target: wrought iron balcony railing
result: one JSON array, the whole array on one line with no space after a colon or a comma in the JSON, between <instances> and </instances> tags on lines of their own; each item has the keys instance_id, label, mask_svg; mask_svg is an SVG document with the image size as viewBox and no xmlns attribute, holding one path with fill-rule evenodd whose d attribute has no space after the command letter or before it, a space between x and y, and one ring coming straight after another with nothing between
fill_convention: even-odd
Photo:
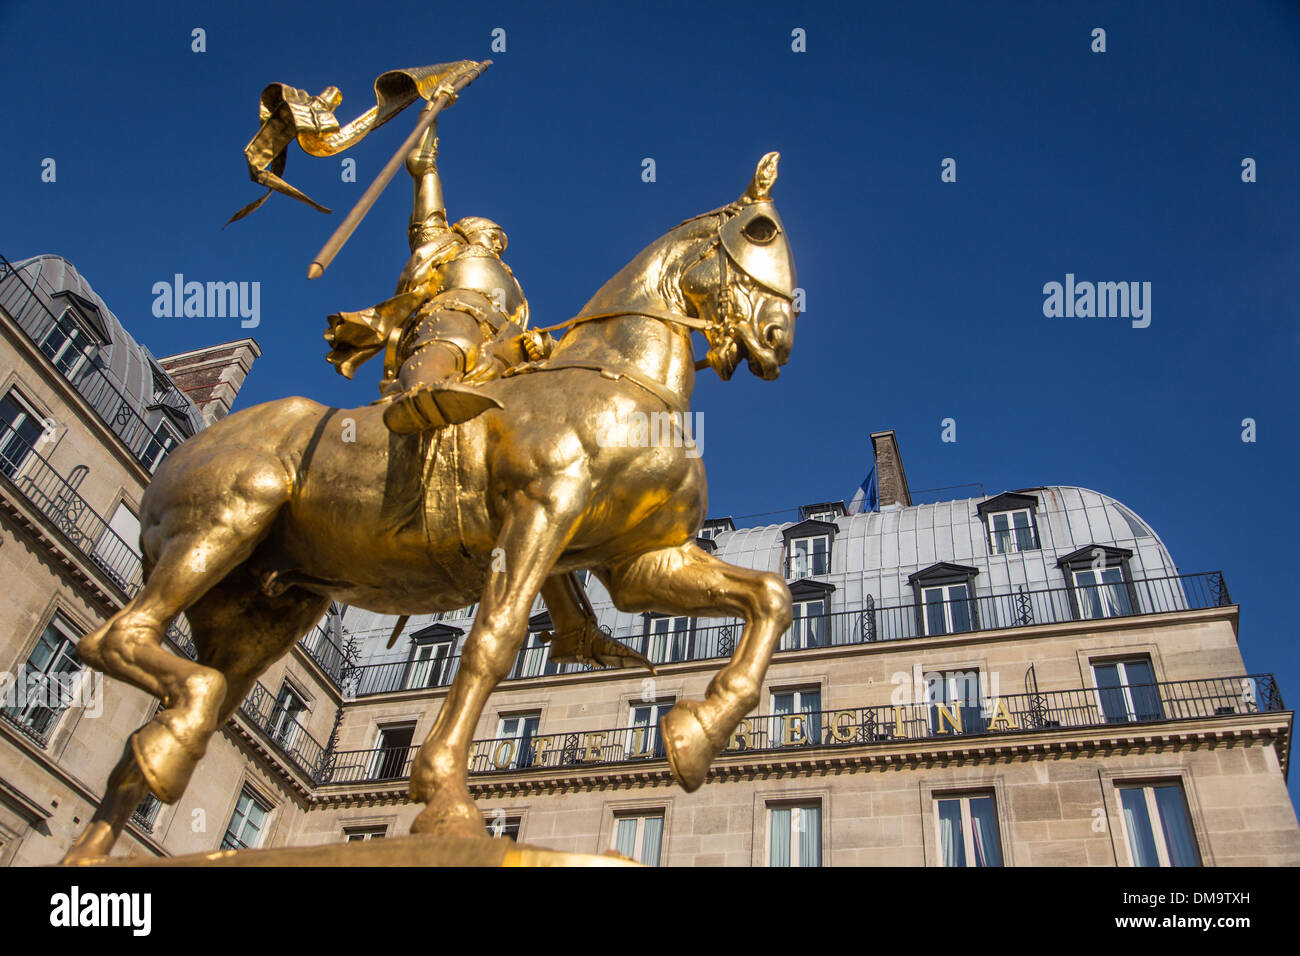
<instances>
[{"instance_id":1,"label":"wrought iron balcony railing","mask_svg":"<svg viewBox=\"0 0 1300 956\"><path fill-rule=\"evenodd\" d=\"M258 681L241 705L241 713L267 735L276 748L312 781L319 781L326 765L327 750L297 720L295 715L289 712L265 686Z\"/></svg>"},{"instance_id":2,"label":"wrought iron balcony railing","mask_svg":"<svg viewBox=\"0 0 1300 956\"><path fill-rule=\"evenodd\" d=\"M334 641L323 624L319 623L299 640L299 644L307 655L317 663L337 689L343 690L347 679L355 669L349 665L342 649Z\"/></svg>"},{"instance_id":3,"label":"wrought iron balcony railing","mask_svg":"<svg viewBox=\"0 0 1300 956\"><path fill-rule=\"evenodd\" d=\"M56 361L51 357L54 366L117 436L141 465L152 474L172 446L159 435L157 424L151 427L121 390L92 359L80 359L72 363ZM0 255L0 299L34 345L49 355L51 338L59 332L59 320L23 276L4 256ZM188 403L173 386L156 399L156 403L184 410Z\"/></svg>"},{"instance_id":4,"label":"wrought iron balcony railing","mask_svg":"<svg viewBox=\"0 0 1300 956\"><path fill-rule=\"evenodd\" d=\"M778 649L785 651L867 644L975 630L995 630L1110 617L1136 616L1230 605L1231 601L1221 571L1205 573L1135 579L1117 593L1115 585L1071 588L1021 589L1011 593L977 596L972 600L861 608L798 618L783 637ZM641 652L657 664L726 658L732 655L741 630L739 621L705 625L696 623L677 633L616 635L616 639ZM435 660L401 660L358 666L353 696L360 697L411 690L449 686L459 669L459 655L449 654ZM521 651L508 680L601 669L582 665L558 665L549 660L549 647L531 643ZM938 620L947 625L966 622L964 627L945 630L927 626Z\"/></svg>"},{"instance_id":5,"label":"wrought iron balcony railing","mask_svg":"<svg viewBox=\"0 0 1300 956\"><path fill-rule=\"evenodd\" d=\"M747 717L733 735L723 756L747 752L776 752L1001 735L1224 718L1236 715L1284 711L1284 704L1274 676L1262 675L1177 681L1113 688L1087 688L1015 694L966 703L937 701ZM650 763L664 758L658 727L641 725L600 730L478 740L472 744L470 773L476 775ZM363 784L407 779L418 745L334 753L321 784Z\"/></svg>"},{"instance_id":6,"label":"wrought iron balcony railing","mask_svg":"<svg viewBox=\"0 0 1300 956\"><path fill-rule=\"evenodd\" d=\"M143 583L142 563L138 555L80 495L76 489L30 444L8 424L0 422L0 478L27 500L54 525L71 546L96 565L128 600L138 592ZM182 615L168 628L167 635L179 649L194 659L196 653L187 622Z\"/></svg>"}]
</instances>

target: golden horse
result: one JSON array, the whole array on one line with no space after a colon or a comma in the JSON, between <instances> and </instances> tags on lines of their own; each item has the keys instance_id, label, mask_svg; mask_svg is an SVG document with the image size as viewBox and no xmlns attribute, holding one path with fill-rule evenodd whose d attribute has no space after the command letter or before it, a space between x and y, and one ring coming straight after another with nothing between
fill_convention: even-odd
<instances>
[{"instance_id":1,"label":"golden horse","mask_svg":"<svg viewBox=\"0 0 1300 956\"><path fill-rule=\"evenodd\" d=\"M770 195L778 157L769 153L740 200L686 221L645 249L595 294L546 360L477 387L500 405L465 423L414 435L392 435L381 422L382 406L333 409L299 397L270 402L231 415L183 444L167 458L143 496L141 523L146 585L125 607L79 644L81 660L158 697L165 708L132 735L109 778L104 801L64 862L105 856L147 789L167 803L180 798L212 735L232 716L261 674L321 618L331 600L391 615L431 613L480 604L455 680L410 773L410 796L424 805L412 833L486 834L466 781L472 734L490 693L507 675L526 636L529 612L539 593L566 617L579 606L564 573L590 568L623 611L742 618L745 627L732 659L713 677L703 700L680 700L662 722L665 751L675 778L688 791L696 790L742 718L756 707L771 655L792 617L790 594L781 576L729 565L695 545L708 508L702 459L680 440L644 445L646 419L687 413L696 373L692 332L702 330L711 346L706 363L726 380L742 359L763 379L775 379L790 353L796 323L794 261ZM162 645L166 627L181 612L190 620L198 661L178 657ZM580 620L556 620L556 634L583 626Z\"/></svg>"}]
</instances>

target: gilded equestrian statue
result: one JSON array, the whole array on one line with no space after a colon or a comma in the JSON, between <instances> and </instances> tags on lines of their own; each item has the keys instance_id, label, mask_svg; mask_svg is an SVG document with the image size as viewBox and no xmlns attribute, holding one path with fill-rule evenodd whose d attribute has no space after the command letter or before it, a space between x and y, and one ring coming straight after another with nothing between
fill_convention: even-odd
<instances>
[{"instance_id":1,"label":"gilded equestrian statue","mask_svg":"<svg viewBox=\"0 0 1300 956\"><path fill-rule=\"evenodd\" d=\"M146 791L169 803L181 797L212 735L232 716L263 671L316 623L332 600L396 616L437 612L480 604L456 677L411 770L410 797L423 804L412 833L484 836L483 817L470 796L467 777L473 731L493 688L507 675L527 634L528 615L539 592L551 607L572 605L570 572L590 568L622 611L741 618L745 627L732 657L713 677L702 700L680 700L661 723L670 772L686 791L698 789L742 718L756 707L769 659L792 619L790 592L777 574L730 566L694 543L708 508L703 461L679 440L649 446L633 432L650 414L687 414L696 371L692 333L700 330L709 342L706 365L727 380L743 359L761 379L775 379L791 351L796 317L794 259L769 192L777 175L777 153L767 154L739 200L686 221L647 247L600 289L568 326L549 356L474 386L491 402L486 411L462 423L399 435L385 426L383 404L340 410L296 396L255 406L225 418L181 445L163 463L143 496L141 520L146 582L137 596L78 646L82 660L161 699L164 709L132 735L110 777L102 805L64 862L105 856ZM183 612L191 623L198 660L176 656L162 642L168 624Z\"/></svg>"}]
</instances>

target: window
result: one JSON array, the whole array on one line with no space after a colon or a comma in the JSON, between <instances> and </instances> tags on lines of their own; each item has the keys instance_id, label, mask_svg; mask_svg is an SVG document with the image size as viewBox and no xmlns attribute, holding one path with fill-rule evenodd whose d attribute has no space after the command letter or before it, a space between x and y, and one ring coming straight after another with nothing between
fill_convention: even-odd
<instances>
[{"instance_id":1,"label":"window","mask_svg":"<svg viewBox=\"0 0 1300 956\"><path fill-rule=\"evenodd\" d=\"M517 659L514 673L515 677L534 677L559 673L559 665L550 659L550 644L542 642L541 635L543 629L549 629L549 616L546 616L546 628L531 630Z\"/></svg>"},{"instance_id":2,"label":"window","mask_svg":"<svg viewBox=\"0 0 1300 956\"><path fill-rule=\"evenodd\" d=\"M486 824L487 833L494 838L509 838L518 841L522 820L520 816L507 816L497 811L494 815Z\"/></svg>"},{"instance_id":3,"label":"window","mask_svg":"<svg viewBox=\"0 0 1300 956\"><path fill-rule=\"evenodd\" d=\"M1150 657L1143 657L1092 664L1098 695L1099 707L1107 723L1161 720L1164 715Z\"/></svg>"},{"instance_id":4,"label":"window","mask_svg":"<svg viewBox=\"0 0 1300 956\"><path fill-rule=\"evenodd\" d=\"M540 713L526 713L500 717L496 740L492 744L492 759L494 768L502 770L526 768L531 765L533 755L531 741L536 736L540 721Z\"/></svg>"},{"instance_id":5,"label":"window","mask_svg":"<svg viewBox=\"0 0 1300 956\"><path fill-rule=\"evenodd\" d=\"M944 867L997 867L1002 865L1001 847L994 798L991 794L942 797L935 800L935 817L937 829L937 841L942 855L941 862Z\"/></svg>"},{"instance_id":6,"label":"window","mask_svg":"<svg viewBox=\"0 0 1300 956\"><path fill-rule=\"evenodd\" d=\"M924 609L925 633L929 635L940 635L970 631L973 627L969 586L963 583L929 587L922 590Z\"/></svg>"},{"instance_id":7,"label":"window","mask_svg":"<svg viewBox=\"0 0 1300 956\"><path fill-rule=\"evenodd\" d=\"M308 708L304 698L286 681L278 694L272 716L272 726L271 737L279 745L287 750L292 749L302 732L302 728L299 717L307 712Z\"/></svg>"},{"instance_id":8,"label":"window","mask_svg":"<svg viewBox=\"0 0 1300 956\"><path fill-rule=\"evenodd\" d=\"M1036 549L1032 515L1028 509L1022 509L989 515L990 546L993 554L1003 554Z\"/></svg>"},{"instance_id":9,"label":"window","mask_svg":"<svg viewBox=\"0 0 1300 956\"><path fill-rule=\"evenodd\" d=\"M141 462L150 472L154 471L163 458L168 453L182 441L180 437L166 422L160 422L154 431L148 443L140 455Z\"/></svg>"},{"instance_id":10,"label":"window","mask_svg":"<svg viewBox=\"0 0 1300 956\"><path fill-rule=\"evenodd\" d=\"M693 641L693 618L681 616L648 617L644 653L652 662L657 664L690 660Z\"/></svg>"},{"instance_id":11,"label":"window","mask_svg":"<svg viewBox=\"0 0 1300 956\"><path fill-rule=\"evenodd\" d=\"M818 535L810 537L792 539L789 543L787 578L800 578L817 575L826 575L829 571L829 547L830 539L828 535Z\"/></svg>"},{"instance_id":12,"label":"window","mask_svg":"<svg viewBox=\"0 0 1300 956\"><path fill-rule=\"evenodd\" d=\"M1127 563L1132 554L1129 550L1105 546L1089 545L1062 558L1057 562L1070 586L1069 595L1077 619L1084 620L1134 615L1136 602Z\"/></svg>"},{"instance_id":13,"label":"window","mask_svg":"<svg viewBox=\"0 0 1300 956\"><path fill-rule=\"evenodd\" d=\"M236 807L221 843L221 849L242 849L259 847L264 839L267 819L272 809L270 805L264 801L246 785L242 790L237 802Z\"/></svg>"},{"instance_id":14,"label":"window","mask_svg":"<svg viewBox=\"0 0 1300 956\"><path fill-rule=\"evenodd\" d=\"M772 718L769 738L773 746L821 744L821 695L819 687L776 692L772 694Z\"/></svg>"},{"instance_id":15,"label":"window","mask_svg":"<svg viewBox=\"0 0 1300 956\"><path fill-rule=\"evenodd\" d=\"M789 581L831 573L831 556L834 537L839 529L833 521L821 520L807 516L809 509L801 508L804 520L783 530L785 576ZM826 510L818 506L817 511Z\"/></svg>"},{"instance_id":16,"label":"window","mask_svg":"<svg viewBox=\"0 0 1300 956\"><path fill-rule=\"evenodd\" d=\"M1117 567L1073 571L1075 590L1082 618L1091 619L1132 615L1133 611L1125 585L1123 570Z\"/></svg>"},{"instance_id":17,"label":"window","mask_svg":"<svg viewBox=\"0 0 1300 956\"><path fill-rule=\"evenodd\" d=\"M920 634L934 636L978 630L980 626L978 608L975 598L974 579L978 569L941 562L908 576L917 600L917 624Z\"/></svg>"},{"instance_id":18,"label":"window","mask_svg":"<svg viewBox=\"0 0 1300 956\"><path fill-rule=\"evenodd\" d=\"M407 672L406 689L425 688L443 686L449 683L450 665L454 641L417 641L412 648L410 665Z\"/></svg>"},{"instance_id":19,"label":"window","mask_svg":"<svg viewBox=\"0 0 1300 956\"><path fill-rule=\"evenodd\" d=\"M373 826L350 827L344 829L344 841L348 843L357 842L365 842L385 838L387 834L387 826L383 825Z\"/></svg>"},{"instance_id":20,"label":"window","mask_svg":"<svg viewBox=\"0 0 1300 956\"><path fill-rule=\"evenodd\" d=\"M774 867L816 867L821 865L821 806L819 802L799 805L772 806L768 807L768 865Z\"/></svg>"},{"instance_id":21,"label":"window","mask_svg":"<svg viewBox=\"0 0 1300 956\"><path fill-rule=\"evenodd\" d=\"M657 867L660 863L661 849L664 825L664 816L662 810L646 814L622 815L615 818L612 847L624 856L646 865Z\"/></svg>"},{"instance_id":22,"label":"window","mask_svg":"<svg viewBox=\"0 0 1300 956\"><path fill-rule=\"evenodd\" d=\"M5 714L43 742L47 741L63 711L71 705L77 696L82 665L76 654L76 645L81 634L60 615L56 614L45 628L25 664L21 678L10 687L4 705Z\"/></svg>"},{"instance_id":23,"label":"window","mask_svg":"<svg viewBox=\"0 0 1300 956\"><path fill-rule=\"evenodd\" d=\"M660 721L672 708L675 702L674 698L666 698L654 702L634 704L631 708L631 725L627 734L626 749L629 757L664 757L664 750L662 736L660 730Z\"/></svg>"},{"instance_id":24,"label":"window","mask_svg":"<svg viewBox=\"0 0 1300 956\"><path fill-rule=\"evenodd\" d=\"M986 500L977 505L977 512L986 529L990 551L994 555L1036 550L1041 547L1037 532L1035 513L1039 503L1037 496L1013 492L1007 492Z\"/></svg>"},{"instance_id":25,"label":"window","mask_svg":"<svg viewBox=\"0 0 1300 956\"><path fill-rule=\"evenodd\" d=\"M83 365L93 353L96 343L86 330L75 308L66 307L58 319L42 337L38 344L41 350L67 379L74 380Z\"/></svg>"},{"instance_id":26,"label":"window","mask_svg":"<svg viewBox=\"0 0 1300 956\"><path fill-rule=\"evenodd\" d=\"M827 613L827 602L823 599L794 602L793 607L794 618L790 629L783 635L780 645L781 650L799 649L826 646L828 642Z\"/></svg>"},{"instance_id":27,"label":"window","mask_svg":"<svg viewBox=\"0 0 1300 956\"><path fill-rule=\"evenodd\" d=\"M369 778L380 780L400 778L405 776L408 763L413 750L414 721L381 727L378 732L376 747L369 772Z\"/></svg>"},{"instance_id":28,"label":"window","mask_svg":"<svg viewBox=\"0 0 1300 956\"><path fill-rule=\"evenodd\" d=\"M986 726L981 705L981 683L979 670L940 672L927 675L926 693L929 710L931 733L935 735L981 733L985 731Z\"/></svg>"},{"instance_id":29,"label":"window","mask_svg":"<svg viewBox=\"0 0 1300 956\"><path fill-rule=\"evenodd\" d=\"M1202 865L1192 828L1182 786L1176 782L1119 787L1123 824L1134 866L1189 867Z\"/></svg>"},{"instance_id":30,"label":"window","mask_svg":"<svg viewBox=\"0 0 1300 956\"><path fill-rule=\"evenodd\" d=\"M19 474L29 455L36 449L45 430L41 418L17 392L10 390L0 402L0 469L6 477L12 479Z\"/></svg>"}]
</instances>

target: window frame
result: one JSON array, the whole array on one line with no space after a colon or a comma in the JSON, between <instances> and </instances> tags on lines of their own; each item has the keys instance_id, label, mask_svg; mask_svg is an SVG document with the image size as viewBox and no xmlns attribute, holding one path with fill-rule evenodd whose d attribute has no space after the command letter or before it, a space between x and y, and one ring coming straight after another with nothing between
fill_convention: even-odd
<instances>
[{"instance_id":1,"label":"window frame","mask_svg":"<svg viewBox=\"0 0 1300 956\"><path fill-rule=\"evenodd\" d=\"M657 697L651 702L635 700L629 701L628 728L625 743L625 751L630 759L662 759L665 754L663 738L660 727L660 721L676 704L676 696ZM637 722L636 715L637 710L650 710L640 742L640 749L633 749L636 742L636 731L643 726Z\"/></svg>"},{"instance_id":2,"label":"window frame","mask_svg":"<svg viewBox=\"0 0 1300 956\"><path fill-rule=\"evenodd\" d=\"M1206 854L1202 847L1201 835L1195 821L1187 789L1183 779L1145 779L1126 781L1114 781L1115 798L1119 808L1119 818L1124 845L1128 853L1128 866L1139 869L1133 847L1135 834L1129 831L1122 793L1140 790L1143 794L1143 804L1147 814L1147 823L1153 837L1159 868L1173 868L1165 835L1165 824L1155 797L1155 789L1160 788L1176 788L1180 799L1180 807L1185 816L1184 821L1190 836L1192 849L1196 856L1195 867L1206 867Z\"/></svg>"},{"instance_id":3,"label":"window frame","mask_svg":"<svg viewBox=\"0 0 1300 956\"><path fill-rule=\"evenodd\" d=\"M218 846L218 850L239 849L256 849L263 846L272 826L276 804L264 796L260 790L245 779L238 791L225 828ZM255 804L263 809L263 819L257 831L257 843L250 844L245 841L243 832L233 834L240 846L227 846L227 840L231 835L236 816L240 813L240 803L245 797L249 798L250 804ZM244 811L242 822L246 825L249 821L249 815Z\"/></svg>"},{"instance_id":4,"label":"window frame","mask_svg":"<svg viewBox=\"0 0 1300 956\"><path fill-rule=\"evenodd\" d=\"M801 863L794 862L800 858L802 846L806 837L801 826L794 826L795 815L793 811L814 808L818 811L817 821L818 829L816 841L817 849L817 868L828 866L825 855L826 814L824 808L824 802L821 798L787 799L767 800L765 804L764 821L764 867L775 868L772 859L772 838L774 834L774 813L784 810L790 812L789 868L803 868Z\"/></svg>"},{"instance_id":5,"label":"window frame","mask_svg":"<svg viewBox=\"0 0 1300 956\"><path fill-rule=\"evenodd\" d=\"M33 656L42 645L51 629L58 633L59 638L46 664L39 669L43 686L47 687L52 673L73 674L79 689L88 672L86 666L76 654L80 639L90 632L81 626L56 605L37 632L15 670L19 673L10 689L14 690L18 681L22 681L24 696L30 685L27 674ZM11 708L1 702L9 720L23 728L24 732L38 739L43 749L48 748L57 733L65 715L75 706L71 703L57 708L49 707L49 692L43 689L42 696L45 702L24 700L21 708ZM45 711L51 715L44 729L38 728L32 718L39 711ZM74 669L59 671L53 669L58 662L70 659L76 665ZM74 698L81 698L78 692Z\"/></svg>"},{"instance_id":6,"label":"window frame","mask_svg":"<svg viewBox=\"0 0 1300 956\"><path fill-rule=\"evenodd\" d=\"M697 619L689 615L676 615L653 612L646 612L643 616L643 628L641 653L657 665L687 662L694 660ZM662 660L656 658L654 645L658 637L663 637L665 654ZM684 646L683 656L677 657L673 655L680 635ZM656 631L656 625L661 622L666 622L669 628L662 632ZM674 622L685 622L685 630L673 629Z\"/></svg>"},{"instance_id":7,"label":"window frame","mask_svg":"<svg viewBox=\"0 0 1300 956\"><path fill-rule=\"evenodd\" d=\"M22 426L6 419L0 419L0 432L4 437L0 439L0 474L4 475L11 481L16 482L25 475L28 466L34 457L41 455L38 445L40 436L44 435L46 428L45 423L51 417L42 413L36 403L27 398L26 394L15 385L11 385L0 397L0 404L9 399L17 406L20 413L38 426L37 438L31 442L24 438L20 430ZM25 447L21 459L11 465L11 460L5 455L5 445L15 441Z\"/></svg>"},{"instance_id":8,"label":"window frame","mask_svg":"<svg viewBox=\"0 0 1300 956\"><path fill-rule=\"evenodd\" d=\"M1005 492L980 502L976 507L977 515L984 526L986 547L990 556L1001 556L1028 552L1042 549L1042 542L1037 523L1037 511L1040 503L1037 496L1019 492ZM1011 515L1022 511L1028 511L1028 528L1031 540L1030 546L1025 548L1014 546L1006 551L998 551L994 545L994 537L993 518L1001 514ZM1015 530L1013 521L1009 520L1010 532ZM1015 538L1012 534L1012 543L1015 544Z\"/></svg>"},{"instance_id":9,"label":"window frame","mask_svg":"<svg viewBox=\"0 0 1300 956\"><path fill-rule=\"evenodd\" d=\"M376 725L375 742L372 748L374 752L367 774L367 781L386 781L403 779L406 761L411 751L419 746L415 739L415 733L418 728L418 721L414 717L405 719L394 719ZM402 761L397 773L380 775L380 770L388 766L398 748L394 747L385 747L384 742L385 735L391 732L409 729L411 730L411 743L406 746Z\"/></svg>"},{"instance_id":10,"label":"window frame","mask_svg":"<svg viewBox=\"0 0 1300 956\"><path fill-rule=\"evenodd\" d=\"M510 771L531 767L534 753L528 743L540 735L542 714L540 709L505 712L498 713L497 732L493 738L492 751L488 756L492 770ZM497 754L504 740L515 740L509 763L502 767L497 765ZM517 719L520 723L515 732L509 733L505 731L505 722ZM532 732L528 733L528 723L531 720L535 721Z\"/></svg>"},{"instance_id":11,"label":"window frame","mask_svg":"<svg viewBox=\"0 0 1300 956\"><path fill-rule=\"evenodd\" d=\"M1066 588L1074 621L1102 620L1143 615L1132 577L1130 563L1133 554L1131 550L1106 545L1090 544L1058 559L1057 564L1065 578ZM1128 603L1128 612L1119 614L1104 613L1099 616L1084 616L1080 590L1085 587L1095 589L1122 587ZM1084 585L1077 581L1078 573L1092 571L1120 570L1121 580L1117 582L1102 582ZM1101 560L1099 568L1097 562L1100 554Z\"/></svg>"},{"instance_id":12,"label":"window frame","mask_svg":"<svg viewBox=\"0 0 1300 956\"><path fill-rule=\"evenodd\" d=\"M769 723L768 734L768 746L772 748L801 747L813 747L822 745L822 717L825 712L825 689L819 684L803 684L769 688L768 698ZM786 714L777 714L777 697L792 696L791 707L788 716L801 718L799 725L805 742L795 743L785 741ZM817 709L811 710L806 707L805 695L817 695Z\"/></svg>"},{"instance_id":13,"label":"window frame","mask_svg":"<svg viewBox=\"0 0 1300 956\"><path fill-rule=\"evenodd\" d=\"M667 817L666 808L660 807L615 812L610 830L609 848L618 852L618 838L622 823L626 821L635 821L632 852L626 855L637 862L647 866L662 866L664 858L664 847L667 831ZM642 857L646 832L646 823L650 820L658 820L660 824L659 843L655 861L651 863L645 862Z\"/></svg>"},{"instance_id":14,"label":"window frame","mask_svg":"<svg viewBox=\"0 0 1300 956\"><path fill-rule=\"evenodd\" d=\"M935 846L939 852L937 866L949 868L943 859L942 819L939 803L956 800L959 804L964 861L963 868L1000 868L1006 865L1003 849L1002 826L996 792L989 790L970 790L972 791L938 792L931 794ZM995 833L992 842L998 853L998 862L993 866L980 867L976 860L976 849L971 809L971 800L990 800Z\"/></svg>"},{"instance_id":15,"label":"window frame","mask_svg":"<svg viewBox=\"0 0 1300 956\"><path fill-rule=\"evenodd\" d=\"M979 568L958 565L948 562L938 562L908 576L908 582L913 588L915 603L915 623L918 637L931 637L978 632L982 629L982 625L975 582ZM968 594L964 600L969 610L970 630L957 630L952 628L952 605L955 600L946 596L949 588L956 585L965 585ZM941 633L931 632L926 600L926 592L943 589L945 596L943 603L944 622L948 629Z\"/></svg>"}]
</instances>

